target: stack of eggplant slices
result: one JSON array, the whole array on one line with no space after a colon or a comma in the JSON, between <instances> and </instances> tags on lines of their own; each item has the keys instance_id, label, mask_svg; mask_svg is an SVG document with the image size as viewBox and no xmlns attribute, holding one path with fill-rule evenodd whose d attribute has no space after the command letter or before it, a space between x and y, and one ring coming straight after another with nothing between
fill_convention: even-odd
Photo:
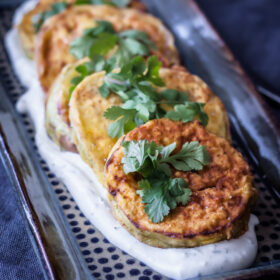
<instances>
[{"instance_id":1,"label":"stack of eggplant slices","mask_svg":"<svg viewBox=\"0 0 280 280\"><path fill-rule=\"evenodd\" d=\"M61 149L79 154L107 191L110 204L114 216L124 228L140 241L154 247L167 248L191 248L236 238L247 232L251 208L257 196L249 166L240 153L232 147L228 116L222 102L200 78L192 74L182 65L172 35L159 19L149 14L143 4L135 0L68 0L63 2L51 0L40 0L32 10L25 14L17 28L22 47L28 57L35 60L40 84L45 94L45 125L48 135Z\"/></svg>"}]
</instances>

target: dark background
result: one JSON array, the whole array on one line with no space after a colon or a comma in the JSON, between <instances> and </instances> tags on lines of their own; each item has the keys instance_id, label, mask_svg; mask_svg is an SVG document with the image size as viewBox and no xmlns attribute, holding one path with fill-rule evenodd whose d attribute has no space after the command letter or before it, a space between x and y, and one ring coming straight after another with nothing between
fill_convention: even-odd
<instances>
[{"instance_id":1,"label":"dark background","mask_svg":"<svg viewBox=\"0 0 280 280\"><path fill-rule=\"evenodd\" d=\"M273 100L280 99L280 0L196 0L209 19L220 34L255 84L262 92L271 96L265 99L274 114L280 121L280 113L279 104ZM12 188L0 161L0 279L31 279L43 279L41 269L25 230L24 225L16 204L15 198L12 192ZM5 2L9 4L21 1L15 0L0 0L0 8Z\"/></svg>"},{"instance_id":2,"label":"dark background","mask_svg":"<svg viewBox=\"0 0 280 280\"><path fill-rule=\"evenodd\" d=\"M278 103L272 101L266 97L267 104L268 103L277 119L280 120L280 27L280 0L196 0L200 7L205 13L210 21L224 40L244 69L253 81L256 87L263 93L269 94L274 100L278 100Z\"/></svg>"}]
</instances>

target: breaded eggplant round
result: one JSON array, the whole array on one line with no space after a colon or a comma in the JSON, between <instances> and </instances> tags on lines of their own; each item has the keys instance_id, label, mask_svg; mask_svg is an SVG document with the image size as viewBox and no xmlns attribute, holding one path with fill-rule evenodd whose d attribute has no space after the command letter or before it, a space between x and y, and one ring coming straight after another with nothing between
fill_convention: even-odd
<instances>
[{"instance_id":1,"label":"breaded eggplant round","mask_svg":"<svg viewBox=\"0 0 280 280\"><path fill-rule=\"evenodd\" d=\"M48 134L56 144L62 148L62 149L74 152L78 152L72 138L72 136L69 118L69 89L71 86L71 81L74 77L78 75L78 73L75 68L87 59L74 63L69 64L64 67L60 74L52 85L49 96L46 102L45 117L45 126Z\"/></svg>"},{"instance_id":2,"label":"breaded eggplant round","mask_svg":"<svg viewBox=\"0 0 280 280\"><path fill-rule=\"evenodd\" d=\"M56 0L40 0L42 1L38 1L37 5L32 9L26 13L23 17L21 21L17 26L19 38L22 47L27 57L32 58L34 57L35 47L35 41L36 31L33 25L33 18L37 15L49 9L49 7L53 4L62 1Z\"/></svg>"},{"instance_id":3,"label":"breaded eggplant round","mask_svg":"<svg viewBox=\"0 0 280 280\"><path fill-rule=\"evenodd\" d=\"M243 234L247 231L251 205L255 201L257 193L252 183L252 176L248 165L240 153L233 148L228 141L209 132L197 121L188 123L177 122L166 119L156 119L136 128L120 139L113 149L106 164L105 172L107 188L114 214L121 224L133 235L141 241L151 246L166 248L175 247L194 247L212 243L227 239L236 238ZM122 141L145 140L164 146L177 142L176 151L178 152L186 142L196 141L205 146L210 155L210 164L199 171L194 172L190 171L186 172L176 170L172 171L174 177L185 179L192 192L191 201L185 206L179 206L170 212L163 221L157 224L150 221L145 211L141 198L137 193L139 176L132 173L125 175L121 161L124 156L123 152Z\"/></svg>"},{"instance_id":4,"label":"breaded eggplant round","mask_svg":"<svg viewBox=\"0 0 280 280\"><path fill-rule=\"evenodd\" d=\"M99 88L104 82L105 71L91 75L83 80L74 91L70 100L70 110L69 117L72 129L73 138L79 152L84 160L90 165L102 184L104 184L104 176L103 172L106 159L116 140L109 137L107 131L107 127L112 122L104 117L104 112L113 105L120 106L121 102L120 98L112 92L107 99L102 97L99 92ZM159 73L161 78L167 86L161 89L174 89L185 92L191 101L205 103L204 111L208 114L209 120L207 127L208 130L220 136L230 139L228 119L223 105L219 98L216 97L209 88L202 80L186 71L172 69L162 68ZM56 125L61 125L53 123L54 130ZM63 121L62 117L56 120ZM56 138L60 137L58 132ZM61 111L65 111L67 106ZM63 104L62 101L57 104Z\"/></svg>"},{"instance_id":5,"label":"breaded eggplant round","mask_svg":"<svg viewBox=\"0 0 280 280\"><path fill-rule=\"evenodd\" d=\"M146 32L151 40L157 46L157 50L152 50L153 53L157 55L164 65L171 65L179 63L178 53L175 47L173 37L160 20L150 15L134 9L119 9L108 5L101 6L83 5L81 6L73 6L61 13L51 18L46 21L37 37L36 46L36 61L39 79L43 90L47 93L54 80L65 65L76 61L75 57L70 54L69 50L70 44L73 40L82 35L83 31L87 28L96 26L96 20L103 20L112 23L116 31L120 32L125 30L134 29Z\"/></svg>"},{"instance_id":6,"label":"breaded eggplant round","mask_svg":"<svg viewBox=\"0 0 280 280\"><path fill-rule=\"evenodd\" d=\"M50 9L50 8L52 4L64 2L70 5L71 5L75 4L76 0L67 0L63 1L59 0L40 0L35 7L24 15L19 25L17 26L18 30L19 38L23 49L27 57L32 58L34 57L35 49L35 45L36 31L33 25L33 18L37 16L37 15ZM131 2L131 7L137 9L144 11L145 10L145 6L141 3L135 0Z\"/></svg>"}]
</instances>

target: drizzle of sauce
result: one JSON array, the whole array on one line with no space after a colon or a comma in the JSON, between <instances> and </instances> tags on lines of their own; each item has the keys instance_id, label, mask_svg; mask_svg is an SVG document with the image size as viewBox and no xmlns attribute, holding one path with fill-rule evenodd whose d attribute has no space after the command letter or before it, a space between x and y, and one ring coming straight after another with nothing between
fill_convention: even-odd
<instances>
[{"instance_id":1,"label":"drizzle of sauce","mask_svg":"<svg viewBox=\"0 0 280 280\"><path fill-rule=\"evenodd\" d=\"M95 227L99 229L106 238L112 243L132 256L138 259L165 276L175 279L184 279L198 276L225 272L242 269L251 265L255 258L257 251L257 242L254 228L258 221L257 216L251 215L249 223L249 229L244 235L239 238L189 249L181 248L176 248L164 249L152 247L140 242L127 232L113 217L107 197L107 192L104 188L97 180L90 168L82 160L78 154L67 152L62 152L56 144L52 142L45 131L44 122L44 94L39 84L34 63L34 62L25 57L18 40L17 32L14 28L7 35L5 39L6 46L16 73L23 84L29 88L25 94L20 98L17 104L18 111L23 112L27 112L31 117L34 123L36 133L35 137L36 143L41 154L48 164L51 170L64 182L82 211ZM35 1L28 1L17 10L14 20L14 24L18 23L22 16L26 11L34 6Z\"/></svg>"}]
</instances>

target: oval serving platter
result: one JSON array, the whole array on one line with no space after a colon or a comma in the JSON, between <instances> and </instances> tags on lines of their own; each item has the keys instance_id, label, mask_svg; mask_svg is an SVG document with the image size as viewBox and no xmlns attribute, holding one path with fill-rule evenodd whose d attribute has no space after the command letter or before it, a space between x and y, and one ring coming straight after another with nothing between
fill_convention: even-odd
<instances>
[{"instance_id":1,"label":"oval serving platter","mask_svg":"<svg viewBox=\"0 0 280 280\"><path fill-rule=\"evenodd\" d=\"M31 240L42 264L46 279L90 279L91 275L97 279L167 279L114 246L93 227L81 212L67 189L50 170L38 153L34 140L34 132L31 121L27 115L18 115L12 105L24 91L14 74L4 48L3 38L11 26L13 8L0 10L0 31L1 35L0 58L1 81L4 87L0 87L1 100L0 105L0 148L2 157L14 186L21 208L25 214ZM257 230L259 253L252 268L218 275L200 277L200 279L236 279L253 278L280 273L280 246L276 243L280 235L280 209L277 205L280 190L279 169L280 163L279 130L261 99L240 67L222 41L215 32L193 0L145 0L149 10L164 21L174 33L184 61L189 69L204 79L224 102L230 115L233 137L237 146L252 164L260 197L254 211L260 220Z\"/></svg>"}]
</instances>

